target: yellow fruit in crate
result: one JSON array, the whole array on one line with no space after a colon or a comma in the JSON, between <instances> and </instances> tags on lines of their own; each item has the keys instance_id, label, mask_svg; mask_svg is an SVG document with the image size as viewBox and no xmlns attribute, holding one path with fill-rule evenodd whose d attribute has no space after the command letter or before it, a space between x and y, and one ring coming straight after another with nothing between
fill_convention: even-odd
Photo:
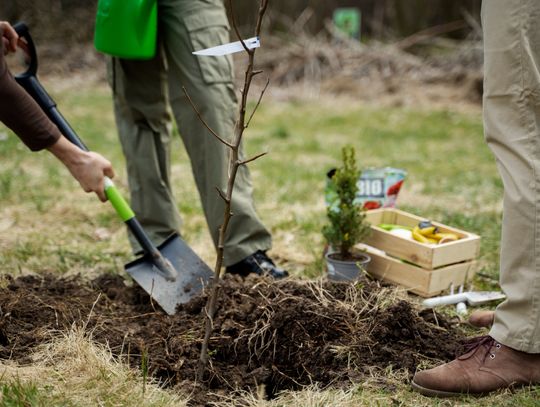
<instances>
[{"instance_id":1,"label":"yellow fruit in crate","mask_svg":"<svg viewBox=\"0 0 540 407\"><path fill-rule=\"evenodd\" d=\"M432 234L433 236L437 229L435 226L430 226L422 228L419 225L418 227L418 231L421 235L432 238L431 237Z\"/></svg>"},{"instance_id":2,"label":"yellow fruit in crate","mask_svg":"<svg viewBox=\"0 0 540 407\"><path fill-rule=\"evenodd\" d=\"M435 234L435 236L436 240L437 238L439 244L445 243L453 241L459 240L459 236L453 233L439 233Z\"/></svg>"},{"instance_id":3,"label":"yellow fruit in crate","mask_svg":"<svg viewBox=\"0 0 540 407\"><path fill-rule=\"evenodd\" d=\"M428 244L437 243L437 240L425 236L420 232L420 228L416 225L412 230L412 235L413 239L421 243Z\"/></svg>"},{"instance_id":4,"label":"yellow fruit in crate","mask_svg":"<svg viewBox=\"0 0 540 407\"><path fill-rule=\"evenodd\" d=\"M455 241L459 239L459 237L457 234L448 232L439 232L439 229L430 222L432 221L422 221L417 224L413 229L413 238L418 241L422 243L436 243L440 244Z\"/></svg>"}]
</instances>

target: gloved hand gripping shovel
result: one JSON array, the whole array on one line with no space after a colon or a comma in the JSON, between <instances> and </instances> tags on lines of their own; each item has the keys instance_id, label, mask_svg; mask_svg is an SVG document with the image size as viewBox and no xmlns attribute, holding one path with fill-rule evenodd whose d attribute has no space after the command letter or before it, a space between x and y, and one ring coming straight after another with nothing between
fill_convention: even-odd
<instances>
[{"instance_id":1,"label":"gloved hand gripping shovel","mask_svg":"<svg viewBox=\"0 0 540 407\"><path fill-rule=\"evenodd\" d=\"M170 315L175 313L177 305L188 301L200 292L214 274L210 269L176 233L172 235L157 248L150 240L136 218L134 213L109 178L105 177L105 192L109 200L118 214L128 227L144 251L143 256L125 265L125 269L140 286ZM19 36L26 41L26 52L29 58L27 70L15 76L16 81L28 92L69 141L86 151L88 149L58 110L55 103L42 86L37 78L37 56L34 44L27 27L23 22L14 26Z\"/></svg>"}]
</instances>

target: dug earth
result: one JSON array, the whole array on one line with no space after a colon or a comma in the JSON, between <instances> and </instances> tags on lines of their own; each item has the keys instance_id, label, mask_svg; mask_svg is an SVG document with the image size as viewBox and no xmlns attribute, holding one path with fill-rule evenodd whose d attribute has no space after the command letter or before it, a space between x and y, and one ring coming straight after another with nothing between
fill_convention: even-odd
<instances>
[{"instance_id":1,"label":"dug earth","mask_svg":"<svg viewBox=\"0 0 540 407\"><path fill-rule=\"evenodd\" d=\"M274 281L225 275L210 348L212 362L204 384L195 384L195 375L204 328L203 308L207 298L204 294L181 306L173 317L153 306L149 297L138 286L130 286L118 275L104 275L90 282L83 282L81 277L61 278L46 276L4 277L7 281L0 290L0 358L28 364L32 349L50 339L50 331L67 330L74 324L85 325L96 342L107 344L115 355L136 369L141 368L141 354L148 354L149 373L171 388L189 391L189 386L198 386L198 390L189 405L199 406L218 396L240 390L257 391L263 386L268 398L274 397L278 392L316 383L322 388L337 387L343 388L366 380L375 369L402 369L412 375L419 363L428 359L432 362L452 360L463 335L459 329L443 317L430 310L419 312L407 301L389 296L390 289L369 280L355 285L340 282L287 280Z\"/></svg>"}]
</instances>

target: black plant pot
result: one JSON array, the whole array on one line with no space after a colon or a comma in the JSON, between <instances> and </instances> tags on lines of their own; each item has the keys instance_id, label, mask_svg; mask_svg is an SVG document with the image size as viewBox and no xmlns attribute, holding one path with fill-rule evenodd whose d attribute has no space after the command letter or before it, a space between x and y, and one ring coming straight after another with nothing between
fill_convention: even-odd
<instances>
[{"instance_id":1,"label":"black plant pot","mask_svg":"<svg viewBox=\"0 0 540 407\"><path fill-rule=\"evenodd\" d=\"M363 271L365 267L371 260L370 256L364 253L355 253L358 259L347 261L332 258L338 254L334 252L330 252L325 255L328 273L328 277L330 280L341 281L355 281L362 278L364 275Z\"/></svg>"}]
</instances>

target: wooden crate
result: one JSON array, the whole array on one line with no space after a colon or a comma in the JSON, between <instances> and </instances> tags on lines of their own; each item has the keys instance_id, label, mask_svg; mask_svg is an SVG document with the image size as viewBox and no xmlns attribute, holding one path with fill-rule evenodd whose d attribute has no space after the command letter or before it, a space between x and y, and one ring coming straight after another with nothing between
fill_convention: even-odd
<instances>
[{"instance_id":1,"label":"wooden crate","mask_svg":"<svg viewBox=\"0 0 540 407\"><path fill-rule=\"evenodd\" d=\"M473 260L449 265L435 269L426 269L407 263L374 250L368 248L367 251L371 258L370 262L367 266L367 270L370 275L388 282L399 285L414 293L424 297L429 297L437 295L447 290L453 284L456 289L467 281L471 280L476 271L477 262Z\"/></svg>"},{"instance_id":2,"label":"wooden crate","mask_svg":"<svg viewBox=\"0 0 540 407\"><path fill-rule=\"evenodd\" d=\"M438 245L434 244L427 245L410 239L406 239L395 235L377 226L382 223L391 224L396 224L409 227L413 227L422 221L427 219L393 208L384 208L366 211L366 219L371 225L371 233L364 243L383 251L388 255L413 263L425 269L431 270L448 265L476 259L480 249L480 236L432 221L433 225L438 227L441 232L450 232L460 236L459 240Z\"/></svg>"}]
</instances>

